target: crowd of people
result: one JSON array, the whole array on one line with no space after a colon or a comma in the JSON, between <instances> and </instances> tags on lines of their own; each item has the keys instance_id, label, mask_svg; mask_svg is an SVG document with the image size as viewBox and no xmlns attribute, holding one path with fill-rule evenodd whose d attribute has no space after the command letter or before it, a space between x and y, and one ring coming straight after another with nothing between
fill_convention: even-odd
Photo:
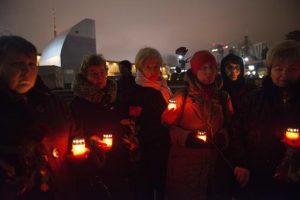
<instances>
[{"instance_id":1,"label":"crowd of people","mask_svg":"<svg viewBox=\"0 0 300 200\"><path fill-rule=\"evenodd\" d=\"M50 91L38 75L37 56L37 49L32 43L19 36L0 36L0 198L5 200L54 199L79 199L177 200L269 199L300 199L300 46L299 42L288 40L276 44L268 51L266 62L268 73L260 87L248 82L244 76L244 62L240 56L232 54L226 55L220 64L220 75L215 57L208 50L200 50L194 53L190 61L191 68L185 73L183 89L177 90L173 95L159 69L163 64L163 58L157 49L149 47L143 48L138 51L135 58L136 74L132 75L132 64L127 59L119 63L121 77L116 81L109 78L105 58L99 54L86 55L72 85L74 97L71 103L67 104ZM81 144L85 145L83 154L77 158L73 147L79 137ZM108 144L106 136L111 140Z\"/></svg>"}]
</instances>

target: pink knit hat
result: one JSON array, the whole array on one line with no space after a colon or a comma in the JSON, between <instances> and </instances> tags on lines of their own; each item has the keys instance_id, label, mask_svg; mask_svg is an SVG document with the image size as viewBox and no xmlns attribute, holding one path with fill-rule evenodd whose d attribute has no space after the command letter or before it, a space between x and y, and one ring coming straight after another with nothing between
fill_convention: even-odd
<instances>
[{"instance_id":1,"label":"pink knit hat","mask_svg":"<svg viewBox=\"0 0 300 200\"><path fill-rule=\"evenodd\" d=\"M191 70L194 75L196 75L198 70L205 64L208 63L212 65L213 66L217 67L217 63L215 58L209 51L203 50L195 53L190 61Z\"/></svg>"}]
</instances>

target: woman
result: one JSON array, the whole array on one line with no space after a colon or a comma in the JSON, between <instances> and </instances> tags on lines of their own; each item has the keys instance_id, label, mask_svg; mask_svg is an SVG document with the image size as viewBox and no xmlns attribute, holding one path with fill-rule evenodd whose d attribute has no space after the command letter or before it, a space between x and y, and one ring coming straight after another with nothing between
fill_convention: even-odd
<instances>
[{"instance_id":1,"label":"woman","mask_svg":"<svg viewBox=\"0 0 300 200\"><path fill-rule=\"evenodd\" d=\"M71 104L71 107L76 123L83 131L84 136L90 141L94 140L95 138L99 141L106 134L112 135L113 142L111 150L107 151L104 165L101 169L87 170L94 177L99 176L108 187L112 199L125 199L129 198L128 189L128 179L127 175L128 171L128 157L127 148L123 143L122 139L124 132L123 128L120 124L121 119L114 107L114 103L116 98L117 88L115 81L107 78L107 71L105 59L101 55L93 54L85 57L81 66L80 72L76 77L73 84L73 89L75 97ZM103 159L102 155L99 156L100 166Z\"/></svg>"},{"instance_id":2,"label":"woman","mask_svg":"<svg viewBox=\"0 0 300 200\"><path fill-rule=\"evenodd\" d=\"M164 195L165 174L169 148L169 142L168 129L162 125L160 120L162 112L166 108L168 100L171 94L170 90L167 86L166 81L162 78L160 70L163 61L161 55L156 49L150 48L144 48L139 50L136 56L135 62L137 70L135 82L137 84L133 99L134 99L132 105L139 106L142 110L140 115L137 120L139 128L138 137L140 144L140 148L141 158L137 185L138 199L154 199L154 195L156 194L156 199L163 199Z\"/></svg>"},{"instance_id":3,"label":"woman","mask_svg":"<svg viewBox=\"0 0 300 200\"><path fill-rule=\"evenodd\" d=\"M233 107L235 111L237 110L242 99L247 93L255 89L256 87L255 85L250 83L251 82L246 82L246 81L244 77L244 63L242 58L238 56L233 54L228 55L222 59L221 64L221 74L223 81L223 87L222 89L228 92L231 98Z\"/></svg>"},{"instance_id":4,"label":"woman","mask_svg":"<svg viewBox=\"0 0 300 200\"><path fill-rule=\"evenodd\" d=\"M170 152L168 167L167 182L167 190L166 197L171 200L182 199L225 199L229 198L229 192L226 187L228 178L226 172L230 171L228 160L224 157L225 161L221 160L225 154L221 151L225 149L227 144L226 127L232 113L232 108L230 98L228 94L220 89L222 84L220 79L217 75L217 64L213 55L207 51L198 51L193 56L191 60L191 69L187 71L185 81L187 85L185 91L179 91L172 97L172 101L176 103L176 109L166 109L162 118L163 122L171 126L170 131L171 142L172 146ZM197 135L199 131L203 134L199 139ZM223 181L223 185L219 183Z\"/></svg>"},{"instance_id":5,"label":"woman","mask_svg":"<svg viewBox=\"0 0 300 200\"><path fill-rule=\"evenodd\" d=\"M263 81L262 88L249 94L242 104L241 108L234 118L233 126L236 140L242 143L235 143L234 147L241 147L232 151L241 153L236 157L235 170L237 180L242 186L246 186L243 198L248 199L299 199L300 173L300 157L299 148L290 147L288 143L283 142L285 132L289 128L299 129L300 123L300 44L294 41L284 41L276 45L267 52L267 59L268 75ZM281 171L281 162L284 158L286 151L291 155L287 156L297 161L294 164ZM291 148L294 153L290 152Z\"/></svg>"},{"instance_id":6,"label":"woman","mask_svg":"<svg viewBox=\"0 0 300 200\"><path fill-rule=\"evenodd\" d=\"M72 178L67 162L69 137L71 136L72 124L68 110L64 103L43 86L41 80L37 76L38 71L37 62L37 51L34 45L23 38L16 36L0 36L0 128L1 132L0 149L0 199L59 199L74 198L76 195L72 186Z\"/></svg>"}]
</instances>

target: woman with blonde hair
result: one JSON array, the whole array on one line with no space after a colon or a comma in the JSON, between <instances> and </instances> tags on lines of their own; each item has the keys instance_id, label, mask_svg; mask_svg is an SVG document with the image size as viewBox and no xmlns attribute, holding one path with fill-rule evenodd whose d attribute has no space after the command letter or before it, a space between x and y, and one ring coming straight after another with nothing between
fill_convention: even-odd
<instances>
[{"instance_id":1,"label":"woman with blonde hair","mask_svg":"<svg viewBox=\"0 0 300 200\"><path fill-rule=\"evenodd\" d=\"M241 185L246 187L242 192L242 199L298 199L300 195L300 151L299 145L300 139L296 137L291 144L285 135L290 127L294 133L299 135L300 119L300 43L295 41L290 41L286 40L275 45L267 52L267 60L268 74L263 81L262 88L249 94L242 103L241 108L235 115L233 127L235 139L234 141L241 145L233 145L241 148L232 150L239 153L235 158L236 167L235 168L235 173L237 180Z\"/></svg>"},{"instance_id":2,"label":"woman with blonde hair","mask_svg":"<svg viewBox=\"0 0 300 200\"><path fill-rule=\"evenodd\" d=\"M164 194L165 176L166 166L169 149L169 142L168 129L162 125L160 120L162 112L166 108L168 100L171 95L171 92L161 75L160 68L163 62L161 54L156 49L147 47L146 48L140 49L136 56L135 62L137 70L135 81L137 85L132 105L141 107L141 114L138 118L138 124L139 128L138 137L140 144L141 159L137 179L137 192L138 190L137 199L163 199Z\"/></svg>"}]
</instances>

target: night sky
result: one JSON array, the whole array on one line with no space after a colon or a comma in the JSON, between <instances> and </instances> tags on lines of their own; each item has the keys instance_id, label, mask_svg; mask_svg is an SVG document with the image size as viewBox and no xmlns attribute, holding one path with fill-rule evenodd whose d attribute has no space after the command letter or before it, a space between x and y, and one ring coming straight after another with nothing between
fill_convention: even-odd
<instances>
[{"instance_id":1,"label":"night sky","mask_svg":"<svg viewBox=\"0 0 300 200\"><path fill-rule=\"evenodd\" d=\"M117 60L128 59L133 62L138 49L147 46L157 48L167 60L175 54L175 49L181 46L185 46L189 49L188 56L198 50L210 48L212 42L221 42L231 45L237 45L242 42L244 36L248 35L252 43L265 41L270 45L285 38L285 34L294 30L300 30L300 0L183 0L0 0L0 34L13 34L23 36L35 44L40 52L53 37L53 10L55 10L57 33L61 33L85 18L90 18L96 20L96 29L97 51L105 56L109 60Z\"/></svg>"}]
</instances>

